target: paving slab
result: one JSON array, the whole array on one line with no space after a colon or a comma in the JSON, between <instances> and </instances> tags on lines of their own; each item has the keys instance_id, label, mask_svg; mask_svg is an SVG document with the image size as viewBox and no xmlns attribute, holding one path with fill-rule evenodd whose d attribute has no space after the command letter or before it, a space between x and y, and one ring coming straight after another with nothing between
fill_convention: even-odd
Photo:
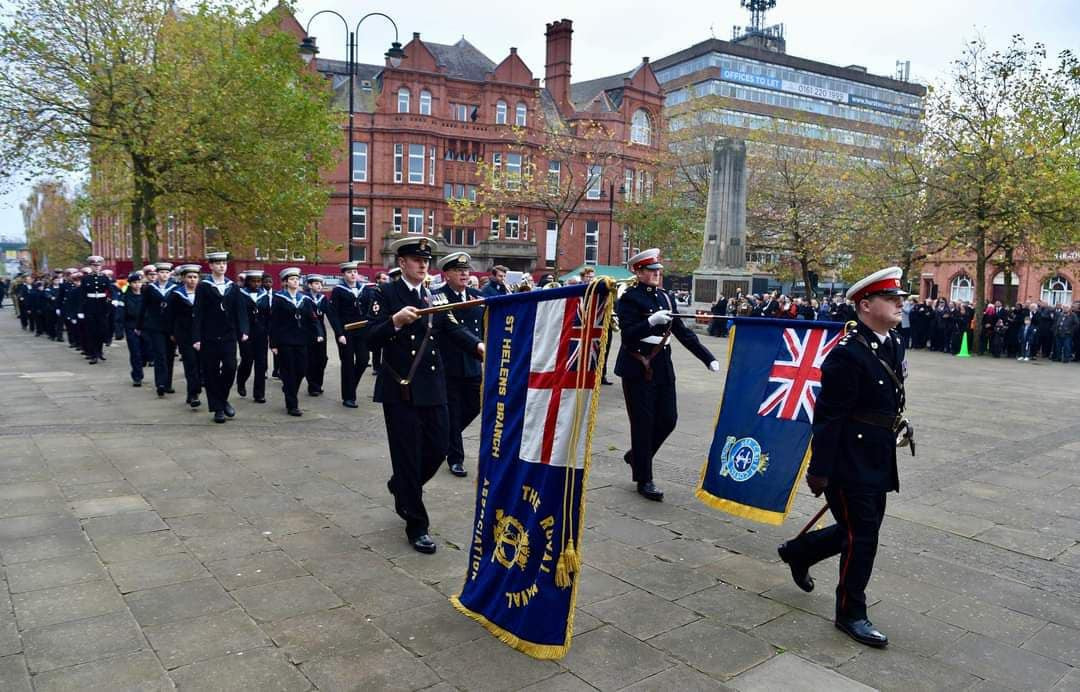
<instances>
[{"instance_id":1,"label":"paving slab","mask_svg":"<svg viewBox=\"0 0 1080 692\"><path fill-rule=\"evenodd\" d=\"M793 610L750 631L751 635L778 647L791 651L808 660L826 666L835 667L859 655L863 650L863 646L854 642L836 629L832 621L801 611Z\"/></svg>"},{"instance_id":2,"label":"paving slab","mask_svg":"<svg viewBox=\"0 0 1080 692\"><path fill-rule=\"evenodd\" d=\"M171 670L197 661L215 658L271 645L270 639L239 607L227 611L144 628L144 632L164 667Z\"/></svg>"},{"instance_id":3,"label":"paving slab","mask_svg":"<svg viewBox=\"0 0 1080 692\"><path fill-rule=\"evenodd\" d=\"M34 678L35 689L39 692L115 692L119 690L137 690L141 692L171 692L175 687L153 653L148 651L122 655L38 674Z\"/></svg>"},{"instance_id":4,"label":"paving slab","mask_svg":"<svg viewBox=\"0 0 1080 692\"><path fill-rule=\"evenodd\" d=\"M62 557L21 563L9 566L5 569L10 593L18 593L105 579L107 575L97 556L91 553L79 553Z\"/></svg>"},{"instance_id":5,"label":"paving slab","mask_svg":"<svg viewBox=\"0 0 1080 692\"><path fill-rule=\"evenodd\" d=\"M978 633L968 633L955 643L938 654L936 658L957 666L981 678L997 682L1017 690L1046 690L1051 688L1070 672L1070 666L1033 652L1017 648Z\"/></svg>"},{"instance_id":6,"label":"paving slab","mask_svg":"<svg viewBox=\"0 0 1080 692\"><path fill-rule=\"evenodd\" d=\"M555 662L535 659L518 652L488 636L472 642L463 643L425 657L424 662L442 678L457 688L481 691L491 691L522 688L556 676L561 670Z\"/></svg>"},{"instance_id":7,"label":"paving slab","mask_svg":"<svg viewBox=\"0 0 1080 692\"><path fill-rule=\"evenodd\" d=\"M597 689L567 671L528 686L521 688L521 692L591 692ZM628 687L627 691L633 687Z\"/></svg>"},{"instance_id":8,"label":"paving slab","mask_svg":"<svg viewBox=\"0 0 1080 692\"><path fill-rule=\"evenodd\" d=\"M858 657L839 667L836 672L884 692L936 692L940 690L966 690L981 682L979 678L958 667L947 662L936 660L925 655L896 648L893 643L893 634L890 630L890 645L887 650L867 649Z\"/></svg>"},{"instance_id":9,"label":"paving slab","mask_svg":"<svg viewBox=\"0 0 1080 692\"><path fill-rule=\"evenodd\" d=\"M10 540L38 536L55 534L63 532L78 531L80 527L77 519L65 512L5 518L0 520L0 541L6 542Z\"/></svg>"},{"instance_id":10,"label":"paving slab","mask_svg":"<svg viewBox=\"0 0 1080 692\"><path fill-rule=\"evenodd\" d=\"M683 661L695 669L720 680L726 680L767 660L776 654L774 647L759 639L749 636L729 627L703 620L689 624L653 638L649 641L650 645L667 652L671 656Z\"/></svg>"},{"instance_id":11,"label":"paving slab","mask_svg":"<svg viewBox=\"0 0 1080 692\"><path fill-rule=\"evenodd\" d=\"M676 603L687 609L706 616L720 624L729 625L744 631L749 630L788 612L791 608L784 604L727 584L720 584L679 599Z\"/></svg>"},{"instance_id":12,"label":"paving slab","mask_svg":"<svg viewBox=\"0 0 1080 692\"><path fill-rule=\"evenodd\" d=\"M960 596L928 612L929 616L967 630L985 635L1018 646L1028 639L1044 626L1046 622L1034 617L972 598Z\"/></svg>"},{"instance_id":13,"label":"paving slab","mask_svg":"<svg viewBox=\"0 0 1080 692\"><path fill-rule=\"evenodd\" d=\"M108 567L109 573L122 593L128 593L176 583L209 577L210 573L197 561L187 554L174 554L125 562L111 563Z\"/></svg>"},{"instance_id":14,"label":"paving slab","mask_svg":"<svg viewBox=\"0 0 1080 692\"><path fill-rule=\"evenodd\" d=\"M719 581L715 574L698 569L692 569L681 565L658 561L654 561L622 573L622 578L637 587L665 599L673 601L688 595L716 585Z\"/></svg>"},{"instance_id":15,"label":"paving slab","mask_svg":"<svg viewBox=\"0 0 1080 692\"><path fill-rule=\"evenodd\" d=\"M128 612L119 612L86 619L62 623L25 631L22 635L28 667L34 674L121 654L132 653L144 648L146 644L137 624Z\"/></svg>"},{"instance_id":16,"label":"paving slab","mask_svg":"<svg viewBox=\"0 0 1080 692\"><path fill-rule=\"evenodd\" d=\"M1050 560L1076 544L1076 540L1072 537L1063 537L1041 532L1003 526L995 526L976 535L975 539L1017 552L1048 560Z\"/></svg>"},{"instance_id":17,"label":"paving slab","mask_svg":"<svg viewBox=\"0 0 1080 692\"><path fill-rule=\"evenodd\" d=\"M206 563L206 567L221 583L227 591L296 577L307 576L309 571L292 560L282 550L271 550L241 557L214 561Z\"/></svg>"},{"instance_id":18,"label":"paving slab","mask_svg":"<svg viewBox=\"0 0 1080 692\"><path fill-rule=\"evenodd\" d=\"M374 641L355 654L343 656L324 656L300 664L300 670L321 690L339 691L354 690L435 690L433 686L441 679L427 664L426 660L419 659L388 638L381 638Z\"/></svg>"},{"instance_id":19,"label":"paving slab","mask_svg":"<svg viewBox=\"0 0 1080 692\"><path fill-rule=\"evenodd\" d=\"M82 518L105 516L134 511L149 511L151 507L143 497L136 495L122 495L109 497L80 500L69 503L68 508L73 515Z\"/></svg>"},{"instance_id":20,"label":"paving slab","mask_svg":"<svg viewBox=\"0 0 1080 692\"><path fill-rule=\"evenodd\" d=\"M343 601L313 577L305 576L238 589L230 593L250 615L258 622L268 622L333 608L343 605Z\"/></svg>"},{"instance_id":21,"label":"paving slab","mask_svg":"<svg viewBox=\"0 0 1080 692\"><path fill-rule=\"evenodd\" d=\"M937 619L907 609L895 604L891 601L884 601L869 608L868 615L872 622L890 637L890 650L905 650L925 656L933 656L954 643L966 633L965 629L945 623Z\"/></svg>"},{"instance_id":22,"label":"paving slab","mask_svg":"<svg viewBox=\"0 0 1080 692\"><path fill-rule=\"evenodd\" d=\"M785 692L816 692L827 689L831 692L870 692L875 689L845 677L829 669L790 653L784 653L737 677L727 683L731 688L745 692L772 692L776 690L785 690Z\"/></svg>"},{"instance_id":23,"label":"paving slab","mask_svg":"<svg viewBox=\"0 0 1080 692\"><path fill-rule=\"evenodd\" d=\"M107 564L125 562L140 559L147 559L159 556L180 553L184 551L182 544L176 536L170 531L158 531L154 532L132 535L102 537L94 540L94 545L100 558Z\"/></svg>"},{"instance_id":24,"label":"paving slab","mask_svg":"<svg viewBox=\"0 0 1080 692\"><path fill-rule=\"evenodd\" d=\"M697 620L699 616L691 611L669 601L639 589L634 589L626 593L606 600L580 606L587 612L602 621L613 625L639 639L645 640L659 634Z\"/></svg>"},{"instance_id":25,"label":"paving slab","mask_svg":"<svg viewBox=\"0 0 1080 692\"><path fill-rule=\"evenodd\" d=\"M1023 644L1021 648L1038 653L1076 668L1080 668L1080 631L1075 629L1061 626L1054 623L1050 623Z\"/></svg>"},{"instance_id":26,"label":"paving slab","mask_svg":"<svg viewBox=\"0 0 1080 692\"><path fill-rule=\"evenodd\" d=\"M213 690L217 692L248 692L252 690L263 692L304 692L313 686L301 672L287 661L281 651L269 648L247 651L195 663L174 670L169 673L178 690Z\"/></svg>"},{"instance_id":27,"label":"paving slab","mask_svg":"<svg viewBox=\"0 0 1080 692\"><path fill-rule=\"evenodd\" d=\"M81 553L91 552L93 548L83 532L79 530L23 538L13 539L0 543L0 557L5 565L11 565L19 563L61 557Z\"/></svg>"},{"instance_id":28,"label":"paving slab","mask_svg":"<svg viewBox=\"0 0 1080 692\"><path fill-rule=\"evenodd\" d=\"M368 618L347 607L331 609L266 624L265 628L276 646L281 649L292 663L300 664L316 658L347 656L355 655L374 645L376 641L387 637Z\"/></svg>"},{"instance_id":29,"label":"paving slab","mask_svg":"<svg viewBox=\"0 0 1080 692\"><path fill-rule=\"evenodd\" d=\"M270 537L263 534L253 527L244 527L197 536L184 539L183 544L184 549L201 561L209 561L254 554L264 551L279 550L278 546L270 541Z\"/></svg>"},{"instance_id":30,"label":"paving slab","mask_svg":"<svg viewBox=\"0 0 1080 692\"><path fill-rule=\"evenodd\" d=\"M102 615L127 609L126 605L112 582L107 580L103 580L22 593L13 594L12 600L18 625L23 630Z\"/></svg>"},{"instance_id":31,"label":"paving slab","mask_svg":"<svg viewBox=\"0 0 1080 692\"><path fill-rule=\"evenodd\" d=\"M32 692L31 683L24 656L17 654L0 658L0 680L3 684L3 688L8 692Z\"/></svg>"},{"instance_id":32,"label":"paving slab","mask_svg":"<svg viewBox=\"0 0 1080 692\"><path fill-rule=\"evenodd\" d=\"M652 676L674 666L675 662L662 652L630 636L611 626L604 626L573 639L571 650L561 663L568 670L591 685L602 690L617 690Z\"/></svg>"},{"instance_id":33,"label":"paving slab","mask_svg":"<svg viewBox=\"0 0 1080 692\"><path fill-rule=\"evenodd\" d=\"M169 528L156 512L150 511L134 511L109 516L87 519L82 522L83 529L94 540L110 536L139 534L165 530Z\"/></svg>"},{"instance_id":34,"label":"paving slab","mask_svg":"<svg viewBox=\"0 0 1080 692\"><path fill-rule=\"evenodd\" d=\"M233 609L237 604L214 579L202 579L148 589L125 595L125 601L135 618L142 627L162 624L179 620Z\"/></svg>"},{"instance_id":35,"label":"paving slab","mask_svg":"<svg viewBox=\"0 0 1080 692\"><path fill-rule=\"evenodd\" d=\"M440 602L380 616L373 621L384 632L405 648L419 656L427 656L451 646L489 636L479 624L457 612L446 600Z\"/></svg>"}]
</instances>

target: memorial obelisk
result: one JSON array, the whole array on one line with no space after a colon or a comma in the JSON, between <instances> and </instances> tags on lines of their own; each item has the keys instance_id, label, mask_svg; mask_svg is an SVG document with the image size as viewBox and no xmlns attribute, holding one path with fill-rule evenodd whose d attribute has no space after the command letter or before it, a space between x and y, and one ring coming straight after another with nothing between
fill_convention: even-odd
<instances>
[{"instance_id":1,"label":"memorial obelisk","mask_svg":"<svg viewBox=\"0 0 1080 692\"><path fill-rule=\"evenodd\" d=\"M693 300L695 307L706 308L716 301L718 295L732 296L740 289L745 296L750 291L751 274L746 267L746 210L747 188L746 147L745 141L721 138L714 142L701 263L693 275Z\"/></svg>"}]
</instances>

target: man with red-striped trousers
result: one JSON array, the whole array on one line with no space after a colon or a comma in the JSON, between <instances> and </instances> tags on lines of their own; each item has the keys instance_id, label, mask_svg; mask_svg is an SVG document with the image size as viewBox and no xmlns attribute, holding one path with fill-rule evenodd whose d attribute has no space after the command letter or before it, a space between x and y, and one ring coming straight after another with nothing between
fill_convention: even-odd
<instances>
[{"instance_id":1,"label":"man with red-striped trousers","mask_svg":"<svg viewBox=\"0 0 1080 692\"><path fill-rule=\"evenodd\" d=\"M808 568L835 555L840 555L839 578L836 590L836 627L856 641L874 647L884 647L889 641L867 618L865 589L870 579L888 491L898 491L897 450L898 435L910 439L910 428L903 417L905 365L904 345L895 329L902 321L901 269L894 267L876 272L854 284L846 295L856 308L857 323L823 361L821 387L814 410L812 456L805 480L815 496L825 494L835 525L806 533L778 547L780 557L789 566L795 583L806 592L815 588Z\"/></svg>"}]
</instances>

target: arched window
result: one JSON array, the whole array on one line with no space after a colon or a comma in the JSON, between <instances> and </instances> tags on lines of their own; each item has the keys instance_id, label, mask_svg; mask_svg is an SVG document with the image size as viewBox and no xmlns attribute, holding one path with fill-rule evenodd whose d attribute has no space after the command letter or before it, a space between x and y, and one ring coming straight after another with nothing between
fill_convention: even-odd
<instances>
[{"instance_id":1,"label":"arched window","mask_svg":"<svg viewBox=\"0 0 1080 692\"><path fill-rule=\"evenodd\" d=\"M995 275L992 282L994 286L1005 286L1005 272L1003 271ZM1013 286L1019 286L1020 282L1018 274L1014 271L1011 274L1011 280L1010 284Z\"/></svg>"},{"instance_id":2,"label":"arched window","mask_svg":"<svg viewBox=\"0 0 1080 692\"><path fill-rule=\"evenodd\" d=\"M431 115L432 101L432 97L431 92L424 88L420 93L419 112L422 115Z\"/></svg>"},{"instance_id":3,"label":"arched window","mask_svg":"<svg viewBox=\"0 0 1080 692\"><path fill-rule=\"evenodd\" d=\"M638 109L634 114L632 118L631 139L632 143L647 145L651 145L651 136L652 126L651 119L647 111L643 109Z\"/></svg>"},{"instance_id":4,"label":"arched window","mask_svg":"<svg viewBox=\"0 0 1080 692\"><path fill-rule=\"evenodd\" d=\"M397 113L408 113L410 110L410 90L404 86L398 89L397 106Z\"/></svg>"},{"instance_id":5,"label":"arched window","mask_svg":"<svg viewBox=\"0 0 1080 692\"><path fill-rule=\"evenodd\" d=\"M515 119L515 125L518 127L525 127L527 123L527 108L525 103L521 102L516 104Z\"/></svg>"},{"instance_id":6,"label":"arched window","mask_svg":"<svg viewBox=\"0 0 1080 692\"><path fill-rule=\"evenodd\" d=\"M1064 305L1071 305L1073 300L1073 293L1071 283L1064 277L1059 275L1050 278L1043 284L1041 295L1041 300L1051 306Z\"/></svg>"},{"instance_id":7,"label":"arched window","mask_svg":"<svg viewBox=\"0 0 1080 692\"><path fill-rule=\"evenodd\" d=\"M503 125L507 123L507 103L503 100L499 99L496 104L496 113L495 120L496 124L499 124Z\"/></svg>"},{"instance_id":8,"label":"arched window","mask_svg":"<svg viewBox=\"0 0 1080 692\"><path fill-rule=\"evenodd\" d=\"M954 277L950 285L950 300L962 302L972 302L974 299L974 288L972 280L966 275L961 274Z\"/></svg>"}]
</instances>

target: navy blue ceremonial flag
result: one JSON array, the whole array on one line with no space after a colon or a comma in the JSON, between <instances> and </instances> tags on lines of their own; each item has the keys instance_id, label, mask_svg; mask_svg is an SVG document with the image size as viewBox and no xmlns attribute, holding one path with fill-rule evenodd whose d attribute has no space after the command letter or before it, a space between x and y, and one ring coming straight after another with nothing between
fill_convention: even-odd
<instances>
[{"instance_id":1,"label":"navy blue ceremonial flag","mask_svg":"<svg viewBox=\"0 0 1080 692\"><path fill-rule=\"evenodd\" d=\"M573 616L580 569L580 540L585 514L582 491L588 475L592 429L599 397L598 387L611 313L610 288L603 280L589 284L500 296L486 300L486 345L476 504L465 584L460 594L450 599L458 610L477 621L506 644L536 658L561 658L569 650L573 628Z\"/></svg>"},{"instance_id":2,"label":"navy blue ceremonial flag","mask_svg":"<svg viewBox=\"0 0 1080 692\"><path fill-rule=\"evenodd\" d=\"M789 511L800 478L809 463L813 413L821 382L821 363L844 335L842 323L762 318L735 318L729 337L728 365L723 397L718 412L713 439L696 494L703 503L731 514L769 524L781 524Z\"/></svg>"}]
</instances>

